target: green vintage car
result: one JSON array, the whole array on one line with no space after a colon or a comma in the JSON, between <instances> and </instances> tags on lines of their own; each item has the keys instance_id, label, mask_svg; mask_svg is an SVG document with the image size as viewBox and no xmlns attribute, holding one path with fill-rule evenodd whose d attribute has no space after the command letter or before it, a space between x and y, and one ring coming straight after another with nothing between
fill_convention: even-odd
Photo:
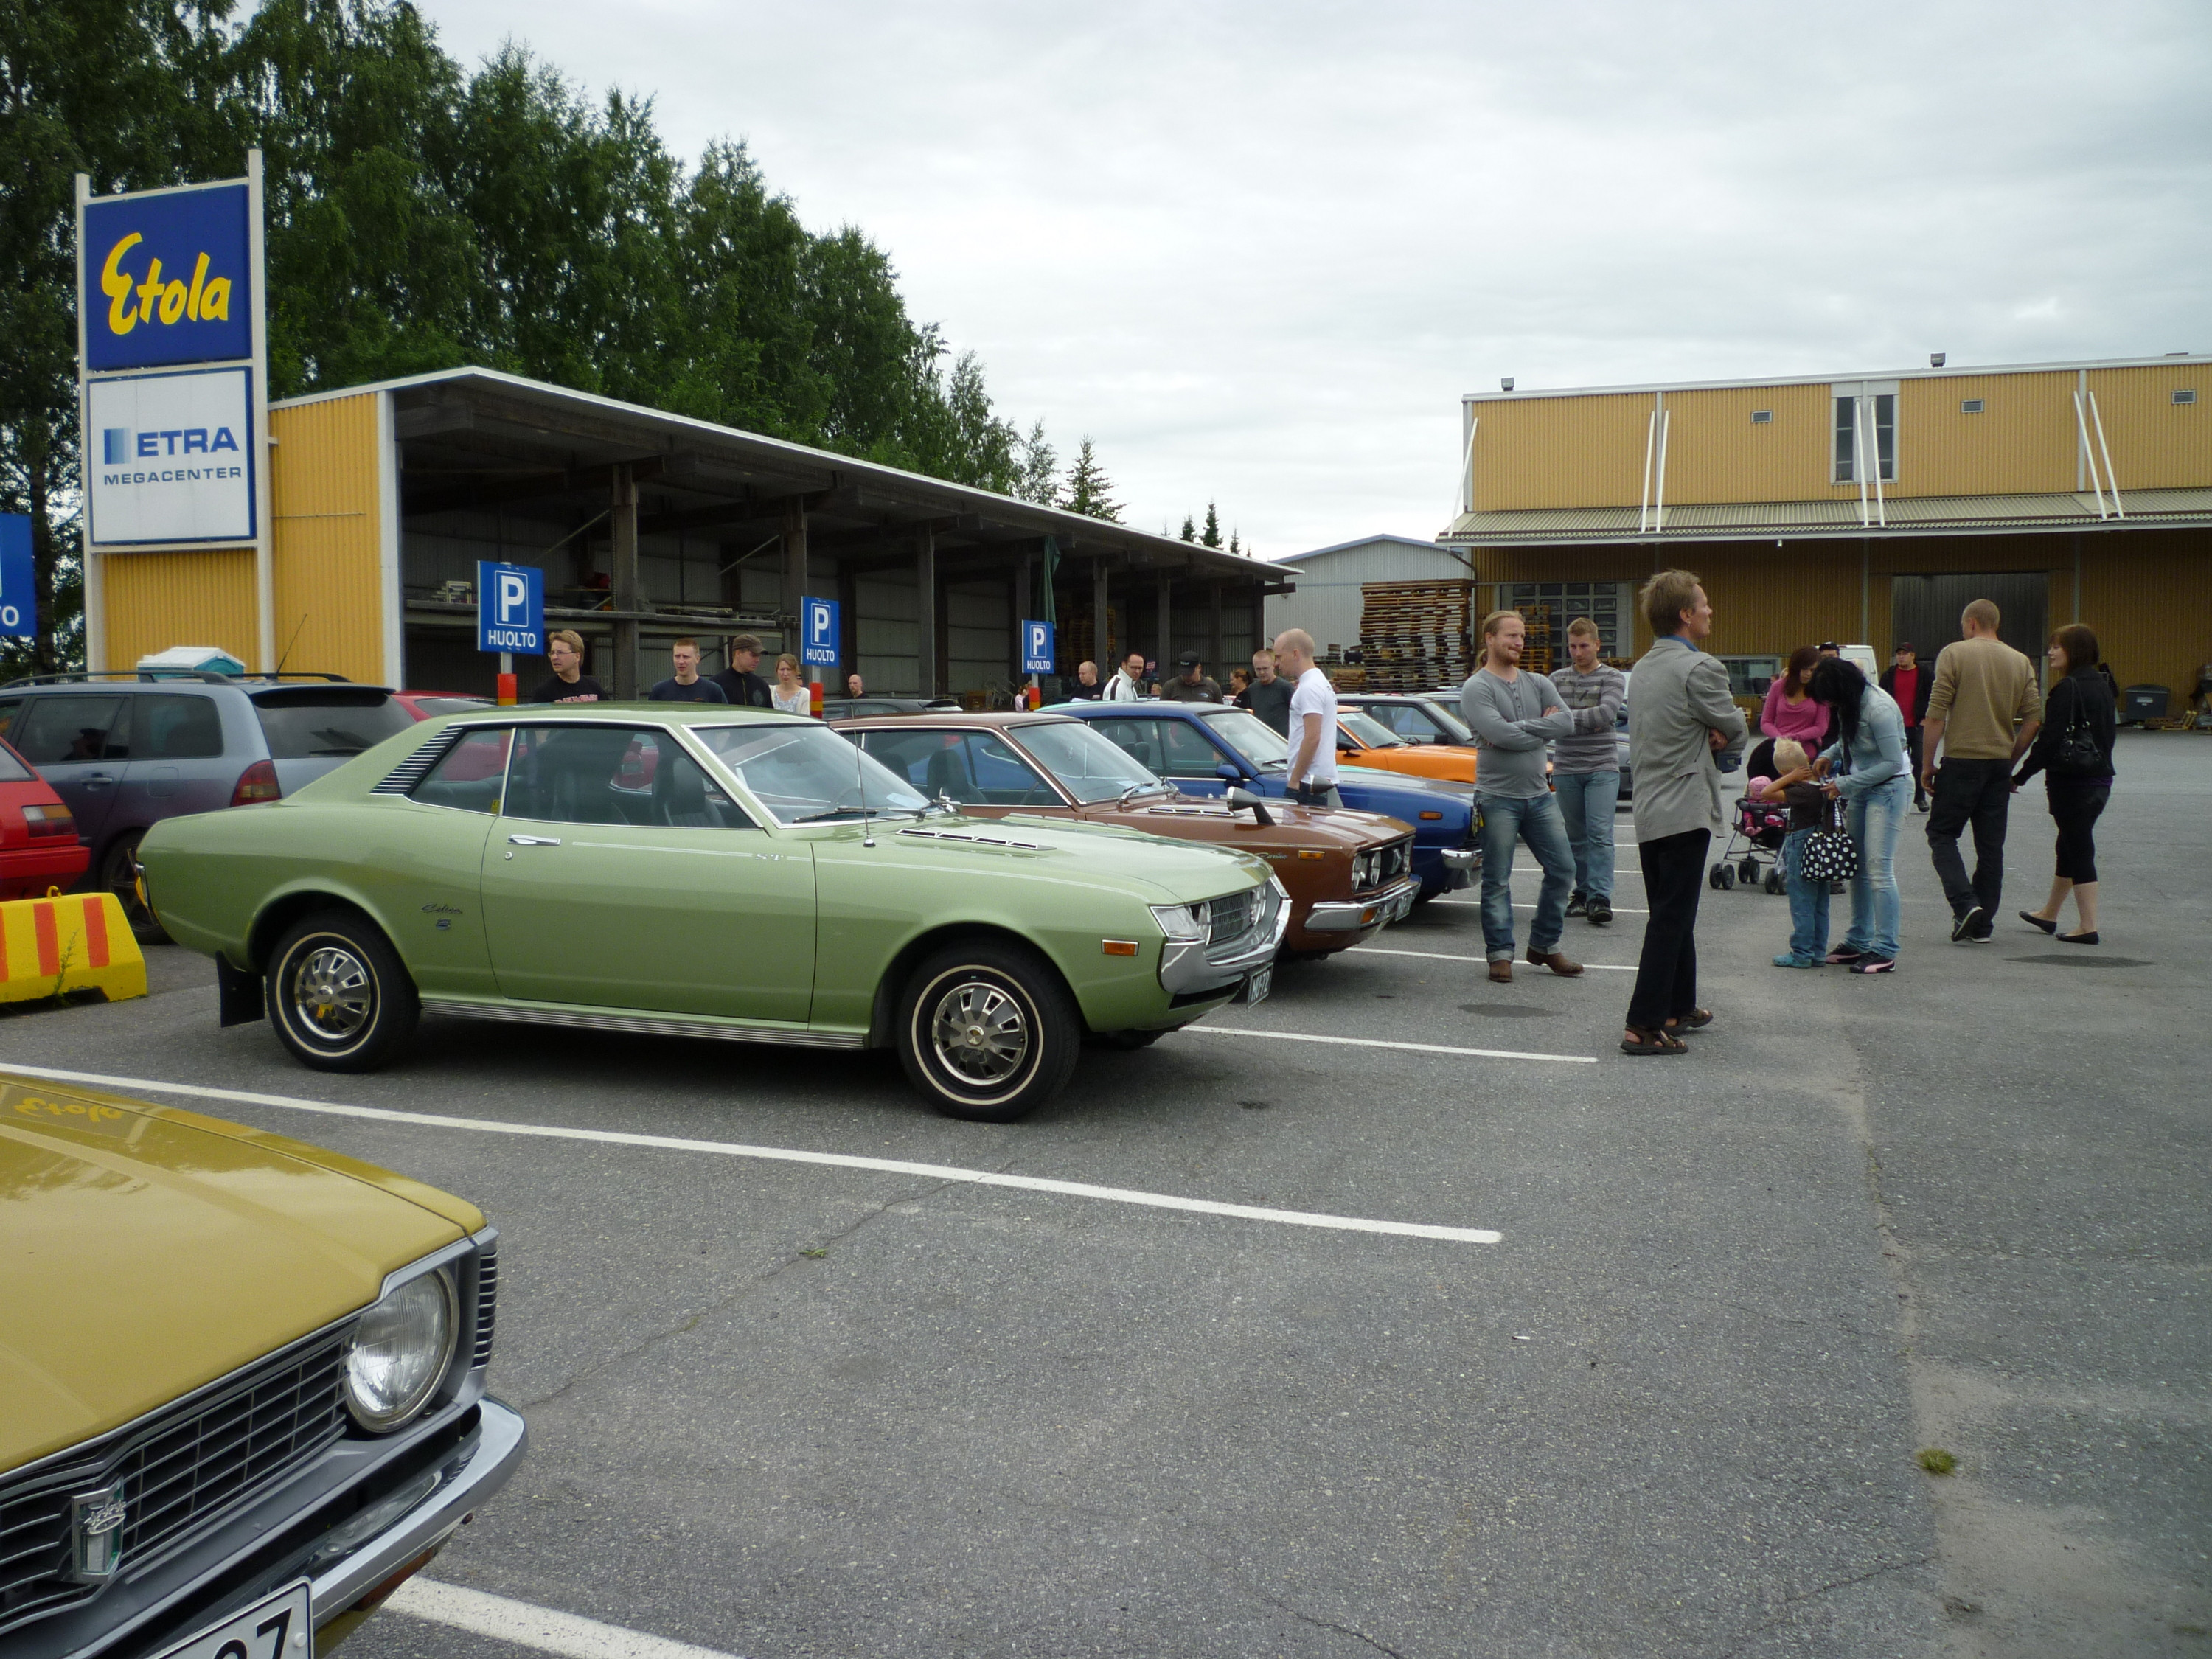
<instances>
[{"instance_id":1,"label":"green vintage car","mask_svg":"<svg viewBox=\"0 0 2212 1659\"><path fill-rule=\"evenodd\" d=\"M896 1047L913 1084L941 1111L976 1121L1009 1121L1061 1087L1086 1036L1135 1047L1237 998L1261 998L1289 914L1282 888L1256 858L1106 827L961 816L810 720L705 705L491 709L423 722L276 804L167 821L149 830L141 849L144 897L175 940L216 957L224 1024L268 1017L293 1055L318 1070L363 1071L392 1060L423 1013L830 1048Z\"/></svg>"}]
</instances>

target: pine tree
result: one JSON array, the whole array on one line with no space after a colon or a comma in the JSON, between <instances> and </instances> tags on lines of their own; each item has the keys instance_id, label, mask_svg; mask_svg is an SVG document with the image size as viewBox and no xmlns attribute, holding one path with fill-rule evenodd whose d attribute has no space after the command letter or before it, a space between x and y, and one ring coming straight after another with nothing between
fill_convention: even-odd
<instances>
[{"instance_id":1,"label":"pine tree","mask_svg":"<svg viewBox=\"0 0 2212 1659\"><path fill-rule=\"evenodd\" d=\"M1187 543L1194 543L1196 538L1194 524L1192 516L1187 514L1181 528L1180 538Z\"/></svg>"},{"instance_id":2,"label":"pine tree","mask_svg":"<svg viewBox=\"0 0 2212 1659\"><path fill-rule=\"evenodd\" d=\"M1109 499L1113 485L1095 456L1093 441L1086 434L1081 441L1076 458L1069 470L1064 489L1058 505L1069 511L1111 522L1121 523L1121 505Z\"/></svg>"},{"instance_id":3,"label":"pine tree","mask_svg":"<svg viewBox=\"0 0 2212 1659\"><path fill-rule=\"evenodd\" d=\"M1237 532L1232 529L1227 550L1232 554L1237 554L1241 551Z\"/></svg>"},{"instance_id":4,"label":"pine tree","mask_svg":"<svg viewBox=\"0 0 2212 1659\"><path fill-rule=\"evenodd\" d=\"M1035 422L1026 437L1021 439L1012 493L1020 499L1042 505L1053 505L1057 493L1057 454L1053 446L1047 441L1042 418Z\"/></svg>"},{"instance_id":5,"label":"pine tree","mask_svg":"<svg viewBox=\"0 0 2212 1659\"><path fill-rule=\"evenodd\" d=\"M1221 547L1222 542L1215 503L1210 500L1206 513L1203 529L1199 539L1200 544L1215 549Z\"/></svg>"}]
</instances>

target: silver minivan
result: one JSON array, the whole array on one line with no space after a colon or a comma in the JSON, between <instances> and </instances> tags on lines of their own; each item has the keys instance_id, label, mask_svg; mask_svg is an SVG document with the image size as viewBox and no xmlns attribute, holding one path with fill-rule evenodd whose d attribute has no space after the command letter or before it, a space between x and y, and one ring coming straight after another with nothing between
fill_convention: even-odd
<instances>
[{"instance_id":1,"label":"silver minivan","mask_svg":"<svg viewBox=\"0 0 2212 1659\"><path fill-rule=\"evenodd\" d=\"M84 886L113 890L142 940L164 937L138 902L135 886L136 850L147 828L162 818L278 799L414 723L414 716L386 690L320 676L236 679L210 674L183 678L77 675L42 676L0 686L0 731L70 806L91 857Z\"/></svg>"}]
</instances>

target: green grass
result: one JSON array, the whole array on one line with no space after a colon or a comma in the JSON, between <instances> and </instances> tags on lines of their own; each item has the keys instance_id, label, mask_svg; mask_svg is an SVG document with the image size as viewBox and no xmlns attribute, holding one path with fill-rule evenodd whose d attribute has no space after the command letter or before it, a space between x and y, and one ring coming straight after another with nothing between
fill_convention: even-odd
<instances>
[{"instance_id":1,"label":"green grass","mask_svg":"<svg viewBox=\"0 0 2212 1659\"><path fill-rule=\"evenodd\" d=\"M1916 1461L1919 1467L1930 1474L1938 1475L1950 1475L1957 1468L1957 1459L1949 1451L1936 1448L1922 1449L1917 1455Z\"/></svg>"}]
</instances>

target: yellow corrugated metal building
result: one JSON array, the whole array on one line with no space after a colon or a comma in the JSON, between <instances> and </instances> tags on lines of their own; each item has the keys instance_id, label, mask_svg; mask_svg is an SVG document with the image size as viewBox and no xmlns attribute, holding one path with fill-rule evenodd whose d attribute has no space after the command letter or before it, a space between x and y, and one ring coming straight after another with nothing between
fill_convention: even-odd
<instances>
[{"instance_id":1,"label":"yellow corrugated metal building","mask_svg":"<svg viewBox=\"0 0 2212 1659\"><path fill-rule=\"evenodd\" d=\"M2179 355L2139 360L1954 368L1722 383L1471 394L1463 400L1462 510L1439 541L1466 554L1498 605L1551 605L1556 617L1596 613L1614 654L1637 656L1650 642L1631 599L1633 586L1656 568L1688 567L1703 576L1717 612L1711 645L1747 687L1800 644L1865 642L1886 662L1893 642L1908 638L1926 655L1957 635L1957 613L1970 598L1992 597L2006 613L2004 635L2037 655L2050 629L2077 619L2094 628L2122 684L2165 686L2175 713L2185 708L2212 654L2212 356Z\"/></svg>"}]
</instances>

